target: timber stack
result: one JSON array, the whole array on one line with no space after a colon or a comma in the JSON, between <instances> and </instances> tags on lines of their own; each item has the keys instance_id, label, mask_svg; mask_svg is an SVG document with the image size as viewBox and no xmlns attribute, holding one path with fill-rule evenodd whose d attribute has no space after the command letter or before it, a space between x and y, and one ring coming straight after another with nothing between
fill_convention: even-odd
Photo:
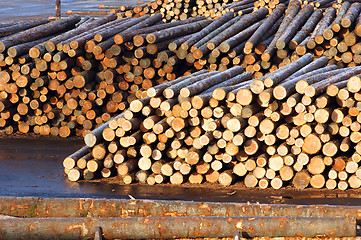
<instances>
[{"instance_id":1,"label":"timber stack","mask_svg":"<svg viewBox=\"0 0 361 240\"><path fill-rule=\"evenodd\" d=\"M324 10L315 8L310 4L303 5L298 1L291 1L289 5L280 4L271 12L264 7L244 16L235 16L228 12L224 15L180 45L177 49L171 49L179 59L184 60L189 64L193 64L196 69L224 70L233 66L239 65L256 76L260 77L292 62L308 52L318 57L327 56L331 63L336 63L341 67L354 66L360 62L359 55L358 30L361 26L358 19L360 12L360 3L354 3L344 2L338 11L333 6Z\"/></svg>"},{"instance_id":2,"label":"timber stack","mask_svg":"<svg viewBox=\"0 0 361 240\"><path fill-rule=\"evenodd\" d=\"M361 4L347 2L329 7L324 0L316 10L313 5L295 0L278 2L274 8L264 7L240 16L235 15L238 3L247 10L252 1L243 0L224 5L225 12L214 20L201 16L188 16L181 20L165 23L162 13L140 14L135 17L116 13L96 19L90 17L80 18L77 14L55 22L40 20L0 25L0 127L6 133L22 132L65 137L77 135L85 138L86 146L64 160L65 171L71 181L118 175L126 183L137 181L153 184L167 181L178 184L188 181L192 183L217 182L225 186L242 181L247 187L276 188L291 185L301 189L308 186L344 189L360 187L361 171L358 166L361 158L360 138L360 66L359 29L361 25ZM200 1L189 1L199 10ZM163 4L160 0L155 8Z\"/></svg>"},{"instance_id":3,"label":"timber stack","mask_svg":"<svg viewBox=\"0 0 361 240\"><path fill-rule=\"evenodd\" d=\"M171 22L179 20L184 20L193 17L203 16L208 18L217 19L219 18L228 12L232 12L236 15L243 15L251 13L264 6L266 4L259 3L255 0L243 0L237 1L219 0L215 1L203 0L187 0L183 1L179 0L171 1L167 0L163 1L159 0L146 3L129 9L127 6L116 7L116 8L112 10L127 17L138 17L147 14L153 15L154 14L161 13L164 22ZM271 12L281 3L287 4L289 0L271 0L266 6L269 10Z\"/></svg>"},{"instance_id":4,"label":"timber stack","mask_svg":"<svg viewBox=\"0 0 361 240\"><path fill-rule=\"evenodd\" d=\"M361 94L361 67L341 69L336 65L327 65L327 56L315 60L309 52L293 63L257 79L252 79L252 75L239 66L233 67L223 72L203 70L175 80L171 84L165 83L149 89L146 97L132 102L126 111L86 135L84 139L86 146L64 160L63 164L68 177L72 181L117 175L126 184L137 182L152 184L168 182L175 184L189 183L198 184L205 182L218 183L225 187L241 181L246 187L272 188L277 189L291 185L299 190L307 187L335 189L361 188L361 132L360 104ZM151 109L152 114L144 114L144 109Z\"/></svg>"},{"instance_id":5,"label":"timber stack","mask_svg":"<svg viewBox=\"0 0 361 240\"><path fill-rule=\"evenodd\" d=\"M73 16L63 22L73 21L71 27L65 28L59 34L54 36L55 31L41 35L35 41L33 32L38 28L47 27L42 25L4 38L0 41L1 61L0 78L2 85L2 93L1 126L6 133L10 134L16 131L23 133L33 132L37 134L66 137L75 135L82 136L107 120L113 115L127 108L134 99L142 98L144 91L153 86L192 72L191 68L178 64L177 60L167 48L170 43L177 44L209 24L213 20L207 20L203 17L193 18L166 24L161 22L161 14L151 16L147 15L139 18L127 18L117 19L116 13L96 20L84 18L79 26L73 25L81 20L79 16ZM54 22L49 24L63 26L60 22ZM29 36L28 38L18 36Z\"/></svg>"}]
</instances>

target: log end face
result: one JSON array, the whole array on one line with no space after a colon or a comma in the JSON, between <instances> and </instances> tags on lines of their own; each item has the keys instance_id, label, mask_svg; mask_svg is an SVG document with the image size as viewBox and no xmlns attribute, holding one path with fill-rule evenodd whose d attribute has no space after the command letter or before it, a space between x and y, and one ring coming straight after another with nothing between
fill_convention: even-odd
<instances>
[{"instance_id":1,"label":"log end face","mask_svg":"<svg viewBox=\"0 0 361 240\"><path fill-rule=\"evenodd\" d=\"M340 31L341 30L341 26L338 24L333 24L332 27L333 32L337 32L336 33Z\"/></svg>"},{"instance_id":2,"label":"log end face","mask_svg":"<svg viewBox=\"0 0 361 240\"><path fill-rule=\"evenodd\" d=\"M314 49L316 46L316 42L312 40L308 41L306 45L308 49Z\"/></svg>"},{"instance_id":3,"label":"log end face","mask_svg":"<svg viewBox=\"0 0 361 240\"><path fill-rule=\"evenodd\" d=\"M8 71L1 71L0 74L0 82L5 83L9 82L11 78L11 76Z\"/></svg>"},{"instance_id":4,"label":"log end face","mask_svg":"<svg viewBox=\"0 0 361 240\"><path fill-rule=\"evenodd\" d=\"M311 177L310 176L306 171L299 171L301 172L297 172L294 177L292 182L294 187L297 189L304 189L309 185Z\"/></svg>"},{"instance_id":5,"label":"log end face","mask_svg":"<svg viewBox=\"0 0 361 240\"><path fill-rule=\"evenodd\" d=\"M289 47L291 50L295 50L298 45L298 43L296 41L292 40L291 42L290 40Z\"/></svg>"},{"instance_id":6,"label":"log end face","mask_svg":"<svg viewBox=\"0 0 361 240\"><path fill-rule=\"evenodd\" d=\"M185 126L185 122L184 119L180 118L175 118L171 123L171 125L174 131L178 132L182 130Z\"/></svg>"},{"instance_id":7,"label":"log end face","mask_svg":"<svg viewBox=\"0 0 361 240\"><path fill-rule=\"evenodd\" d=\"M72 41L71 41L69 46L73 49L78 49L79 48L79 44L78 41L74 40ZM64 50L65 45L64 44L63 49L64 51L65 49ZM65 52L67 52L71 49L69 49Z\"/></svg>"},{"instance_id":8,"label":"log end face","mask_svg":"<svg viewBox=\"0 0 361 240\"><path fill-rule=\"evenodd\" d=\"M69 180L74 182L80 180L81 176L81 174L79 170L77 169L71 169L68 174L68 178Z\"/></svg>"},{"instance_id":9,"label":"log end face","mask_svg":"<svg viewBox=\"0 0 361 240\"><path fill-rule=\"evenodd\" d=\"M203 54L201 50L198 49L194 51L193 54L194 58L197 59L201 59L203 56Z\"/></svg>"},{"instance_id":10,"label":"log end face","mask_svg":"<svg viewBox=\"0 0 361 240\"><path fill-rule=\"evenodd\" d=\"M271 88L272 87L274 83L273 79L269 78L266 78L264 81L264 86L268 88Z\"/></svg>"},{"instance_id":11,"label":"log end face","mask_svg":"<svg viewBox=\"0 0 361 240\"><path fill-rule=\"evenodd\" d=\"M329 112L325 109L317 109L315 113L314 112L315 120L315 121L322 124L327 122L329 118Z\"/></svg>"},{"instance_id":12,"label":"log end face","mask_svg":"<svg viewBox=\"0 0 361 240\"><path fill-rule=\"evenodd\" d=\"M152 87L148 89L147 92L147 96L150 97L155 97L156 95L156 90Z\"/></svg>"},{"instance_id":13,"label":"log end face","mask_svg":"<svg viewBox=\"0 0 361 240\"><path fill-rule=\"evenodd\" d=\"M84 48L85 48L85 51L89 53L92 53L95 46L95 42L91 40L89 41L87 41ZM70 54L70 51L67 53Z\"/></svg>"},{"instance_id":14,"label":"log end face","mask_svg":"<svg viewBox=\"0 0 361 240\"><path fill-rule=\"evenodd\" d=\"M252 92L248 89L242 89L238 91L236 95L236 101L240 104L244 106L248 105L252 102L253 98L253 96Z\"/></svg>"},{"instance_id":15,"label":"log end face","mask_svg":"<svg viewBox=\"0 0 361 240\"><path fill-rule=\"evenodd\" d=\"M89 133L84 136L84 140L85 144L89 147L91 147L95 146L95 145L97 141L97 137L92 133Z\"/></svg>"},{"instance_id":16,"label":"log end face","mask_svg":"<svg viewBox=\"0 0 361 240\"><path fill-rule=\"evenodd\" d=\"M174 52L175 51L177 50L177 46L176 43L172 42L168 44L168 48L169 50Z\"/></svg>"},{"instance_id":17,"label":"log end face","mask_svg":"<svg viewBox=\"0 0 361 240\"><path fill-rule=\"evenodd\" d=\"M352 23L350 19L346 18L343 18L341 21L341 26L344 28L349 28L350 27Z\"/></svg>"},{"instance_id":18,"label":"log end face","mask_svg":"<svg viewBox=\"0 0 361 240\"><path fill-rule=\"evenodd\" d=\"M166 112L167 110L168 112L171 108L171 106L168 102L164 101L166 102L162 102L160 105L160 109Z\"/></svg>"},{"instance_id":19,"label":"log end face","mask_svg":"<svg viewBox=\"0 0 361 240\"><path fill-rule=\"evenodd\" d=\"M146 41L151 44L156 42L156 38L154 34L148 34L146 37Z\"/></svg>"},{"instance_id":20,"label":"log end face","mask_svg":"<svg viewBox=\"0 0 361 240\"><path fill-rule=\"evenodd\" d=\"M135 112L139 112L141 111L143 107L143 103L142 102L138 100L135 100L131 102L129 107L131 111L137 113Z\"/></svg>"},{"instance_id":21,"label":"log end face","mask_svg":"<svg viewBox=\"0 0 361 240\"><path fill-rule=\"evenodd\" d=\"M327 40L331 40L333 38L334 34L333 35L333 30L328 28L329 29L325 29L323 33L323 38Z\"/></svg>"},{"instance_id":22,"label":"log end face","mask_svg":"<svg viewBox=\"0 0 361 240\"><path fill-rule=\"evenodd\" d=\"M0 41L0 53L4 52L6 49L6 47L4 43Z\"/></svg>"},{"instance_id":23,"label":"log end face","mask_svg":"<svg viewBox=\"0 0 361 240\"><path fill-rule=\"evenodd\" d=\"M302 80L301 80L297 82L295 88L297 93L303 94L305 93L305 89L310 85L306 82L308 81Z\"/></svg>"},{"instance_id":24,"label":"log end face","mask_svg":"<svg viewBox=\"0 0 361 240\"><path fill-rule=\"evenodd\" d=\"M315 96L316 92L315 88L312 86L307 86L305 90L305 93L304 93L306 96L311 97Z\"/></svg>"},{"instance_id":25,"label":"log end face","mask_svg":"<svg viewBox=\"0 0 361 240\"><path fill-rule=\"evenodd\" d=\"M47 51L51 53L52 52L56 50L56 46L53 42L49 41L47 43L46 41L45 47Z\"/></svg>"},{"instance_id":26,"label":"log end face","mask_svg":"<svg viewBox=\"0 0 361 240\"><path fill-rule=\"evenodd\" d=\"M29 56L34 59L37 58L41 57L40 56L40 52L39 49L35 48L37 47L32 47L29 51Z\"/></svg>"},{"instance_id":27,"label":"log end face","mask_svg":"<svg viewBox=\"0 0 361 240\"><path fill-rule=\"evenodd\" d=\"M69 157L68 157L64 159L63 162L63 166L64 168L71 169L75 167L76 163L77 162L73 161L75 160Z\"/></svg>"},{"instance_id":28,"label":"log end face","mask_svg":"<svg viewBox=\"0 0 361 240\"><path fill-rule=\"evenodd\" d=\"M350 78L347 83L347 90L353 93L356 93L360 91L361 89L361 81L360 77L356 76L354 76Z\"/></svg>"},{"instance_id":29,"label":"log end face","mask_svg":"<svg viewBox=\"0 0 361 240\"><path fill-rule=\"evenodd\" d=\"M138 35L133 37L133 42L135 46L139 47L143 45L144 43L144 38L142 36Z\"/></svg>"},{"instance_id":30,"label":"log end face","mask_svg":"<svg viewBox=\"0 0 361 240\"><path fill-rule=\"evenodd\" d=\"M324 37L321 35L319 35L315 37L315 40L316 44L320 45L321 44L324 42Z\"/></svg>"},{"instance_id":31,"label":"log end face","mask_svg":"<svg viewBox=\"0 0 361 240\"><path fill-rule=\"evenodd\" d=\"M228 129L233 132L237 132L241 129L241 125L240 121L237 120L239 119L230 119L227 123L227 129Z\"/></svg>"},{"instance_id":32,"label":"log end face","mask_svg":"<svg viewBox=\"0 0 361 240\"><path fill-rule=\"evenodd\" d=\"M114 37L114 41L116 45L117 43L119 45L123 43L124 42L123 38L120 34L116 34Z\"/></svg>"},{"instance_id":33,"label":"log end face","mask_svg":"<svg viewBox=\"0 0 361 240\"><path fill-rule=\"evenodd\" d=\"M261 57L262 61L268 62L269 61L271 57L269 53L262 53Z\"/></svg>"},{"instance_id":34,"label":"log end face","mask_svg":"<svg viewBox=\"0 0 361 240\"><path fill-rule=\"evenodd\" d=\"M79 88L80 88L84 87L85 83L85 80L83 76L82 75L78 75L74 77L73 80L74 87Z\"/></svg>"},{"instance_id":35,"label":"log end face","mask_svg":"<svg viewBox=\"0 0 361 240\"><path fill-rule=\"evenodd\" d=\"M164 90L163 94L165 98L170 99L174 97L174 91L168 88Z\"/></svg>"},{"instance_id":36,"label":"log end face","mask_svg":"<svg viewBox=\"0 0 361 240\"><path fill-rule=\"evenodd\" d=\"M216 59L217 58L220 56L220 52L219 49L216 48L212 50L211 55L212 57Z\"/></svg>"},{"instance_id":37,"label":"log end face","mask_svg":"<svg viewBox=\"0 0 361 240\"><path fill-rule=\"evenodd\" d=\"M198 96L194 96L191 101L192 105L194 109L200 109L204 106L204 102L203 102L202 98L201 98Z\"/></svg>"},{"instance_id":38,"label":"log end face","mask_svg":"<svg viewBox=\"0 0 361 240\"><path fill-rule=\"evenodd\" d=\"M264 91L262 92L258 95L258 99L261 100L259 101L266 104L269 103L272 97L272 92L268 91Z\"/></svg>"},{"instance_id":39,"label":"log end face","mask_svg":"<svg viewBox=\"0 0 361 240\"><path fill-rule=\"evenodd\" d=\"M284 49L286 44L285 43L283 40L278 40L276 43L276 45L277 49L281 50Z\"/></svg>"},{"instance_id":40,"label":"log end face","mask_svg":"<svg viewBox=\"0 0 361 240\"><path fill-rule=\"evenodd\" d=\"M296 47L296 53L300 56L301 56L305 55L306 51L306 47L304 46L299 45L299 46Z\"/></svg>"},{"instance_id":41,"label":"log end face","mask_svg":"<svg viewBox=\"0 0 361 240\"><path fill-rule=\"evenodd\" d=\"M97 56L101 55L103 51L101 47L99 46L94 46L93 50L93 54L96 56Z\"/></svg>"},{"instance_id":42,"label":"log end face","mask_svg":"<svg viewBox=\"0 0 361 240\"><path fill-rule=\"evenodd\" d=\"M102 35L98 33L94 36L94 40L97 42L101 42L103 39Z\"/></svg>"},{"instance_id":43,"label":"log end face","mask_svg":"<svg viewBox=\"0 0 361 240\"><path fill-rule=\"evenodd\" d=\"M252 82L250 86L251 91L256 94L260 94L264 89L265 86L264 85L263 81L259 80L256 80L252 81Z\"/></svg>"},{"instance_id":44,"label":"log end face","mask_svg":"<svg viewBox=\"0 0 361 240\"><path fill-rule=\"evenodd\" d=\"M215 89L212 93L212 98L214 98L216 100L220 101L224 100L226 96L226 92L225 90L221 88L219 88Z\"/></svg>"},{"instance_id":45,"label":"log end face","mask_svg":"<svg viewBox=\"0 0 361 240\"><path fill-rule=\"evenodd\" d=\"M284 100L282 99L286 98L287 94L287 92L285 88L286 87L280 86L276 86L273 91L273 93L274 97L278 100Z\"/></svg>"},{"instance_id":46,"label":"log end face","mask_svg":"<svg viewBox=\"0 0 361 240\"><path fill-rule=\"evenodd\" d=\"M303 152L307 153L308 154L314 154L318 153L321 148L322 144L319 138L314 134L309 134L304 140L304 142L302 148Z\"/></svg>"},{"instance_id":47,"label":"log end face","mask_svg":"<svg viewBox=\"0 0 361 240\"><path fill-rule=\"evenodd\" d=\"M187 43L182 43L180 47L180 49L185 50L183 51L187 51L189 47ZM192 45L192 47L193 47L193 46Z\"/></svg>"},{"instance_id":48,"label":"log end face","mask_svg":"<svg viewBox=\"0 0 361 240\"><path fill-rule=\"evenodd\" d=\"M230 48L230 45L228 43L224 42L222 42L219 47L219 48L222 53L226 53L229 52Z\"/></svg>"}]
</instances>

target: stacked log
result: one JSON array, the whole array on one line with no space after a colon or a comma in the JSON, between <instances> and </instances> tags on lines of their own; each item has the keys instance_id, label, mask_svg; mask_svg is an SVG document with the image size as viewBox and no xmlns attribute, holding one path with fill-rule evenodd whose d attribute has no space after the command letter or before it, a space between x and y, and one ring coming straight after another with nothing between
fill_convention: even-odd
<instances>
[{"instance_id":1,"label":"stacked log","mask_svg":"<svg viewBox=\"0 0 361 240\"><path fill-rule=\"evenodd\" d=\"M234 12L229 12L224 15L180 45L176 50L172 49L177 55L178 59L185 59L189 64L193 64L195 68L199 70L205 68L211 70L224 70L233 66L240 65L245 61L249 62L248 57L245 60L243 54L244 44L260 26L270 11L266 8L262 8L254 12L243 16L234 17ZM277 11L271 14L276 15L276 17L272 29L267 34L260 37L260 41L265 40L271 36L273 31L277 29L280 19L277 23L278 18L282 15L286 5L280 4Z\"/></svg>"},{"instance_id":2,"label":"stacked log","mask_svg":"<svg viewBox=\"0 0 361 240\"><path fill-rule=\"evenodd\" d=\"M231 13L227 13L180 46L174 51L180 59L185 59L189 64L193 64L196 69L224 70L233 66L239 65L256 76L260 77L292 62L310 51L316 57L327 56L330 64L337 63L340 67L355 66L360 62L357 42L358 38L357 31L360 12L360 3L354 3L344 2L337 11L333 6L322 9L315 9L313 5L309 4L302 5L298 0L293 0L288 5L287 10L285 5L281 3L271 12L264 7L250 14L233 18Z\"/></svg>"},{"instance_id":3,"label":"stacked log","mask_svg":"<svg viewBox=\"0 0 361 240\"><path fill-rule=\"evenodd\" d=\"M85 147L64 160L65 171L72 182L81 179L91 179L83 173L93 171L92 176L109 176L103 171L117 175L126 184L137 182L152 184L167 182L174 184L190 183L197 184L205 182L218 183L226 187L240 181L247 187L273 188L277 189L290 185L298 189L303 189L307 187L335 189L359 188L361 184L360 149L360 125L358 100L361 88L361 67L338 69L337 65L327 65L327 57L314 60L311 54L307 54L292 63L261 78L251 80L251 74L243 71L242 67L234 67L222 72L208 72L204 70L175 80L172 84L165 83L149 89L145 98L133 101L125 112L85 136ZM155 108L154 115L143 115L142 110L147 107ZM89 164L78 166L79 158Z\"/></svg>"},{"instance_id":4,"label":"stacked log","mask_svg":"<svg viewBox=\"0 0 361 240\"><path fill-rule=\"evenodd\" d=\"M276 33L268 45L264 46L261 52L246 46L244 50L245 57L248 55L257 56L255 61L259 63L261 69L272 71L292 62L307 53L311 53L316 57L326 56L329 60L330 64L336 63L341 67L351 66L356 66L359 62L356 42L358 37L355 32L358 24L356 20L360 13L361 8L359 3L344 2L338 7L327 7L323 10L320 8L315 10L313 6L317 3L301 5L299 1L291 1L286 11L286 13ZM254 34L261 33L262 25ZM242 67L247 67L244 62Z\"/></svg>"},{"instance_id":5,"label":"stacked log","mask_svg":"<svg viewBox=\"0 0 361 240\"><path fill-rule=\"evenodd\" d=\"M33 132L37 134L66 137L75 135L83 136L88 132L109 119L112 115L116 114L127 108L134 99L142 98L145 90L155 85L171 80L188 73L192 70L186 66L180 66L167 49L169 44L181 41L209 24L212 20L206 20L202 17L166 24L161 23L161 15L145 16L138 18L127 18L117 19L116 13L96 20L90 19L83 19L77 28L65 28L61 22L51 23L70 31L53 36L49 34L55 34L56 28L43 35L39 32L37 36L42 39L34 39L34 33L25 31L0 40L0 50L3 54L0 76L2 91L1 127L8 134L18 131L22 133ZM68 18L80 21L78 15Z\"/></svg>"},{"instance_id":6,"label":"stacked log","mask_svg":"<svg viewBox=\"0 0 361 240\"><path fill-rule=\"evenodd\" d=\"M287 5L289 2L289 0L258 0L254 2L254 10L260 9L260 8L264 7L268 8L271 13L278 5L282 3Z\"/></svg>"},{"instance_id":7,"label":"stacked log","mask_svg":"<svg viewBox=\"0 0 361 240\"><path fill-rule=\"evenodd\" d=\"M41 121L46 122L51 118L40 118L44 112L49 113L51 109L46 102L50 96L47 95L49 90L44 84L49 82L40 76L43 66L42 61L32 62L28 53L30 48L45 41L49 40L52 36L63 33L77 26L76 24L80 23L80 16L73 16L55 22L43 21L33 21L26 23L21 23L1 29L3 38L0 39L0 56L1 64L0 71L1 93L1 127L6 133L10 134L17 130L27 132L28 130L28 124L23 124L27 121L34 122L36 118L39 123ZM39 85L39 90L31 86Z\"/></svg>"},{"instance_id":8,"label":"stacked log","mask_svg":"<svg viewBox=\"0 0 361 240\"><path fill-rule=\"evenodd\" d=\"M124 16L129 17L137 17L145 15L143 14L148 14L152 15L161 12L164 22L171 22L179 20L184 20L193 17L203 16L208 18L217 19L219 18L228 12L232 12L236 15L243 15L248 14L264 6L265 4L259 3L255 0L242 0L236 1L220 0L216 1L198 0L188 0L184 1L177 0L173 1L155 1L129 8L125 6L113 8L113 12L118 12ZM271 13L281 2L287 4L289 0L271 0L266 6Z\"/></svg>"}]
</instances>

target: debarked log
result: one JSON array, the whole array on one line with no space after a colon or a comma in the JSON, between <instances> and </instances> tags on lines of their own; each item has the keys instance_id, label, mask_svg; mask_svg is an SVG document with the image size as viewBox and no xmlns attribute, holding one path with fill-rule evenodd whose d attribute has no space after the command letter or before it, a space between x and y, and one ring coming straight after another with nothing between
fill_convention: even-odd
<instances>
[{"instance_id":1,"label":"debarked log","mask_svg":"<svg viewBox=\"0 0 361 240\"><path fill-rule=\"evenodd\" d=\"M356 220L353 218L316 218L278 217L215 217L167 217L125 218L60 218L0 219L0 230L4 239L85 239L94 237L94 228L99 226L102 230L104 238L109 239L119 238L124 239L142 239L159 238L163 239L178 238L232 237L239 231L243 236L252 237L260 236L269 237L352 237L356 236Z\"/></svg>"}]
</instances>

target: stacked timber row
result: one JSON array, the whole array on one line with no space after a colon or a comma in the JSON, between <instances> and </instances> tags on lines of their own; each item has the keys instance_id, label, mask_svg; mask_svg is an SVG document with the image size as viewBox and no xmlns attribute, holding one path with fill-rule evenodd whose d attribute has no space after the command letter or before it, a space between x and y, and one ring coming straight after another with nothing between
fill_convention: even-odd
<instances>
[{"instance_id":1,"label":"stacked timber row","mask_svg":"<svg viewBox=\"0 0 361 240\"><path fill-rule=\"evenodd\" d=\"M330 60L329 63L337 63L340 67L355 66L360 63L357 40L359 36L355 33L360 26L359 18L361 10L361 3L355 3L345 2L341 4L339 9L332 7L326 8L325 10L315 9L309 4L302 7L298 1L292 1L288 7L283 20L281 24L273 38L260 54L255 58L255 62L263 68L271 71L291 62L303 55L309 52L318 57L325 56ZM253 42L250 39L246 44L244 50L244 54L257 55L257 51ZM264 22L271 21L270 17Z\"/></svg>"},{"instance_id":2,"label":"stacked timber row","mask_svg":"<svg viewBox=\"0 0 361 240\"><path fill-rule=\"evenodd\" d=\"M244 56L243 51L245 41L249 39L265 20L265 19L269 12L267 8L264 7L254 12L243 16L234 17L234 12L229 12L213 22L205 28L180 45L179 45L177 49L172 49L180 60L185 59L188 63L194 65L195 68L199 70L203 68L214 70L223 70L235 65L239 65L246 61L248 62ZM268 30L266 34L259 35L259 41L261 42L268 39L278 27L281 20L276 23ZM276 9L269 17L273 15L277 16L276 20L281 17L285 9L285 5L281 4Z\"/></svg>"},{"instance_id":3,"label":"stacked timber row","mask_svg":"<svg viewBox=\"0 0 361 240\"><path fill-rule=\"evenodd\" d=\"M343 3L338 11L333 6L324 10L315 8L309 4L302 6L299 1L295 0L288 5L279 4L271 13L264 7L252 13L242 16L233 17L231 13L227 13L179 46L173 50L179 59L185 59L189 64L193 64L196 69L223 70L239 64L258 78L294 61L309 51L316 57L327 56L331 63L338 63L341 67L354 66L360 62L357 30L360 26L360 3Z\"/></svg>"},{"instance_id":4,"label":"stacked timber row","mask_svg":"<svg viewBox=\"0 0 361 240\"><path fill-rule=\"evenodd\" d=\"M169 22L187 19L191 17L203 16L208 18L217 19L228 12L233 12L237 15L243 15L251 13L266 4L262 4L255 0L241 0L237 1L219 0L215 1L203 0L189 0L183 1L179 0L171 1L167 0L163 1L159 0L160 1L154 1L143 4L130 9L124 6L116 8L113 10L127 17L138 17L147 14L152 14L161 13L164 22ZM287 4L289 0L272 0L265 5L271 13L281 2Z\"/></svg>"},{"instance_id":5,"label":"stacked timber row","mask_svg":"<svg viewBox=\"0 0 361 240\"><path fill-rule=\"evenodd\" d=\"M43 21L34 21L5 26L0 29L0 87L1 95L0 100L1 109L0 126L6 133L10 134L17 130L27 132L28 130L28 124L22 124L26 122L34 122L36 117L38 122L45 121L43 122L52 121L50 116L46 119L41 117L46 113L52 112L52 107L48 104L50 96L49 89L44 85L49 82L47 78L44 78L42 72L44 71L42 61L33 61L29 55L29 49L34 46L48 40L56 35L61 34L72 29L85 22L80 20L80 16L72 16L55 22ZM39 85L36 89L30 86Z\"/></svg>"},{"instance_id":6,"label":"stacked timber row","mask_svg":"<svg viewBox=\"0 0 361 240\"><path fill-rule=\"evenodd\" d=\"M47 25L34 28L0 39L0 50L2 59L0 72L1 88L1 128L10 134L16 131L24 133L33 132L39 134L65 137L73 135L83 136L88 132L109 119L113 115L127 108L132 100L144 97L144 91L155 85L172 80L191 71L189 67L180 65L167 48L169 43L178 44L185 38L205 27L212 21L201 17L166 24L161 22L161 14L152 16L146 15L139 18L127 18L117 19L116 13L96 20L90 19L83 19L80 25L74 28L74 24L80 21L80 17L74 15L68 19L52 23L56 27L49 29ZM62 27L63 31L55 36L57 29ZM63 22L72 25L65 29Z\"/></svg>"},{"instance_id":7,"label":"stacked timber row","mask_svg":"<svg viewBox=\"0 0 361 240\"><path fill-rule=\"evenodd\" d=\"M305 44L294 44L296 53L302 56L304 49L308 52L313 52L318 55L323 55L331 59L341 67L350 66L355 66L361 63L359 38L361 35L361 19L360 15L361 11L361 3L354 3L344 2L336 15L332 9L327 10L324 16L315 27L315 29ZM290 42L290 46L294 43Z\"/></svg>"},{"instance_id":8,"label":"stacked timber row","mask_svg":"<svg viewBox=\"0 0 361 240\"><path fill-rule=\"evenodd\" d=\"M64 160L63 164L68 177L72 181L117 175L125 183L142 182L150 184L169 182L173 184L212 182L217 182L226 187L240 181L247 187L273 188L277 189L291 185L301 190L306 187L336 189L359 188L361 184L361 133L360 103L361 85L361 67L340 69L335 65L326 66L328 60L325 56L316 60L308 53L292 63L258 79L251 80L252 75L237 66L222 72L208 72L204 70L149 89L146 97L132 102L126 111L86 135L84 139L87 145Z\"/></svg>"}]
</instances>

